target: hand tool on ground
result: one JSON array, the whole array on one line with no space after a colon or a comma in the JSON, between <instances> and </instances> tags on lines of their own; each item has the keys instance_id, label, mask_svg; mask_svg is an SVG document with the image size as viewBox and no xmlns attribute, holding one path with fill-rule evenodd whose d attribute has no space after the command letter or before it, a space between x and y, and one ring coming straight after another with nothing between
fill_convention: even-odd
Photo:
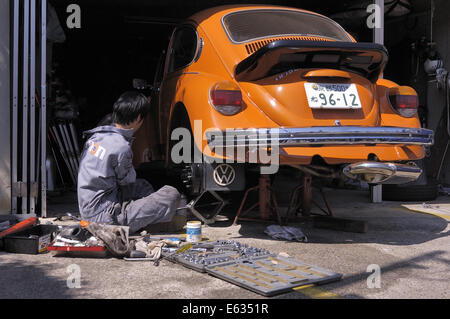
<instances>
[{"instance_id":1,"label":"hand tool on ground","mask_svg":"<svg viewBox=\"0 0 450 319\"><path fill-rule=\"evenodd\" d=\"M154 265L155 266L159 266L159 262L164 259L172 257L174 255L182 253L192 248L193 246L192 242L184 245L174 252L166 256L164 256L158 260L155 260Z\"/></svg>"},{"instance_id":2,"label":"hand tool on ground","mask_svg":"<svg viewBox=\"0 0 450 319\"><path fill-rule=\"evenodd\" d=\"M66 215L67 216L77 221L81 221L79 222L83 221L79 218L73 215L69 212L67 212Z\"/></svg>"},{"instance_id":3,"label":"hand tool on ground","mask_svg":"<svg viewBox=\"0 0 450 319\"><path fill-rule=\"evenodd\" d=\"M204 243L193 243L193 247L191 248L201 248L209 250L209 249L213 249L216 247L212 244Z\"/></svg>"},{"instance_id":4,"label":"hand tool on ground","mask_svg":"<svg viewBox=\"0 0 450 319\"><path fill-rule=\"evenodd\" d=\"M33 226L37 225L38 221L39 220L35 217L31 217L27 219L16 224L5 230L1 232L0 233L0 238L2 238L6 236L20 231Z\"/></svg>"},{"instance_id":5,"label":"hand tool on ground","mask_svg":"<svg viewBox=\"0 0 450 319\"><path fill-rule=\"evenodd\" d=\"M66 215L67 216L75 220L80 222L81 227L86 227L91 223L85 220L83 220L73 215L69 212L67 212Z\"/></svg>"},{"instance_id":6,"label":"hand tool on ground","mask_svg":"<svg viewBox=\"0 0 450 319\"><path fill-rule=\"evenodd\" d=\"M146 257L146 253L141 251L135 250L131 251L131 252L129 257L124 257L123 259L127 261L154 261L155 259L154 257L148 258Z\"/></svg>"}]
</instances>

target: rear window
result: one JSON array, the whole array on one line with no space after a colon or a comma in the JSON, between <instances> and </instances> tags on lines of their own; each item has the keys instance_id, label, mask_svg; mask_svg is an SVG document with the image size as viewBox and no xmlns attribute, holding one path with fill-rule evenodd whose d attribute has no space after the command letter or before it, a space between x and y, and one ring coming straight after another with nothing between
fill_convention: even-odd
<instances>
[{"instance_id":1,"label":"rear window","mask_svg":"<svg viewBox=\"0 0 450 319\"><path fill-rule=\"evenodd\" d=\"M248 42L258 39L271 37L291 35L310 36L318 36L328 38L339 41L351 41L344 29L331 19L308 13L284 10L247 10L228 14L223 19L223 24L226 31L232 41L236 43Z\"/></svg>"}]
</instances>

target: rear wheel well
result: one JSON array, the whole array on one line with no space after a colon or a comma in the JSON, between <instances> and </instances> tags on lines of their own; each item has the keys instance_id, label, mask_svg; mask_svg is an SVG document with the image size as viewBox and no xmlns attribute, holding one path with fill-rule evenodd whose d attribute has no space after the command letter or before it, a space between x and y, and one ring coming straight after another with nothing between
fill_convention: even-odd
<instances>
[{"instance_id":1,"label":"rear wheel well","mask_svg":"<svg viewBox=\"0 0 450 319\"><path fill-rule=\"evenodd\" d=\"M167 133L166 148L166 165L170 165L170 154L172 145L171 134L173 130L177 128L182 127L186 128L192 132L188 113L183 103L180 102L175 105L170 118L169 123L169 129Z\"/></svg>"},{"instance_id":2,"label":"rear wheel well","mask_svg":"<svg viewBox=\"0 0 450 319\"><path fill-rule=\"evenodd\" d=\"M175 105L171 116L170 123L170 128L169 135L172 130L173 129L179 127L185 127L189 129L190 129L190 121L188 113L183 103L180 102ZM170 135L169 137L168 135L168 140L170 140Z\"/></svg>"}]
</instances>

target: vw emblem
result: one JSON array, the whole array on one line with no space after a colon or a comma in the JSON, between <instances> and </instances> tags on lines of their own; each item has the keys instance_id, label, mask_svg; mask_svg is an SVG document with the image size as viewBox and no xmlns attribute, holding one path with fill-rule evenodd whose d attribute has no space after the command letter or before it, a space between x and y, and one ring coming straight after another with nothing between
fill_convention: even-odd
<instances>
[{"instance_id":1,"label":"vw emblem","mask_svg":"<svg viewBox=\"0 0 450 319\"><path fill-rule=\"evenodd\" d=\"M227 186L234 182L235 176L235 171L233 167L231 165L227 164L221 164L217 166L216 167L213 172L213 176L215 183L219 185L220 186Z\"/></svg>"}]
</instances>

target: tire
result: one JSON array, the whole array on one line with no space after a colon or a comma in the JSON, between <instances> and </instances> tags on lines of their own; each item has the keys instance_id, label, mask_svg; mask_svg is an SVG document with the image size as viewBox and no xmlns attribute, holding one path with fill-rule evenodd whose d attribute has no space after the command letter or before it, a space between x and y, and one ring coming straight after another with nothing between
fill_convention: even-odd
<instances>
[{"instance_id":1,"label":"tire","mask_svg":"<svg viewBox=\"0 0 450 319\"><path fill-rule=\"evenodd\" d=\"M383 185L382 192L383 200L394 201L416 202L421 201L428 201L433 200L437 198L439 193L438 190L438 182L431 182L425 185L412 185L408 186L404 185Z\"/></svg>"},{"instance_id":2,"label":"tire","mask_svg":"<svg viewBox=\"0 0 450 319\"><path fill-rule=\"evenodd\" d=\"M178 179L179 188L182 192L190 197L194 197L201 193L202 178L201 174L203 170L200 168L204 164L198 163L196 165L194 156L195 152L194 148L196 147L194 142L192 130L187 112L185 108L181 108L179 107L172 120L170 128L170 135L175 128L185 128L190 132L191 142L191 156L190 163L186 163L182 162L177 164L172 161L171 155L175 142L169 139L168 143L169 145L168 154L169 158L168 161L169 165L168 168L172 175ZM189 172L191 176L190 182L186 184L186 175Z\"/></svg>"}]
</instances>

